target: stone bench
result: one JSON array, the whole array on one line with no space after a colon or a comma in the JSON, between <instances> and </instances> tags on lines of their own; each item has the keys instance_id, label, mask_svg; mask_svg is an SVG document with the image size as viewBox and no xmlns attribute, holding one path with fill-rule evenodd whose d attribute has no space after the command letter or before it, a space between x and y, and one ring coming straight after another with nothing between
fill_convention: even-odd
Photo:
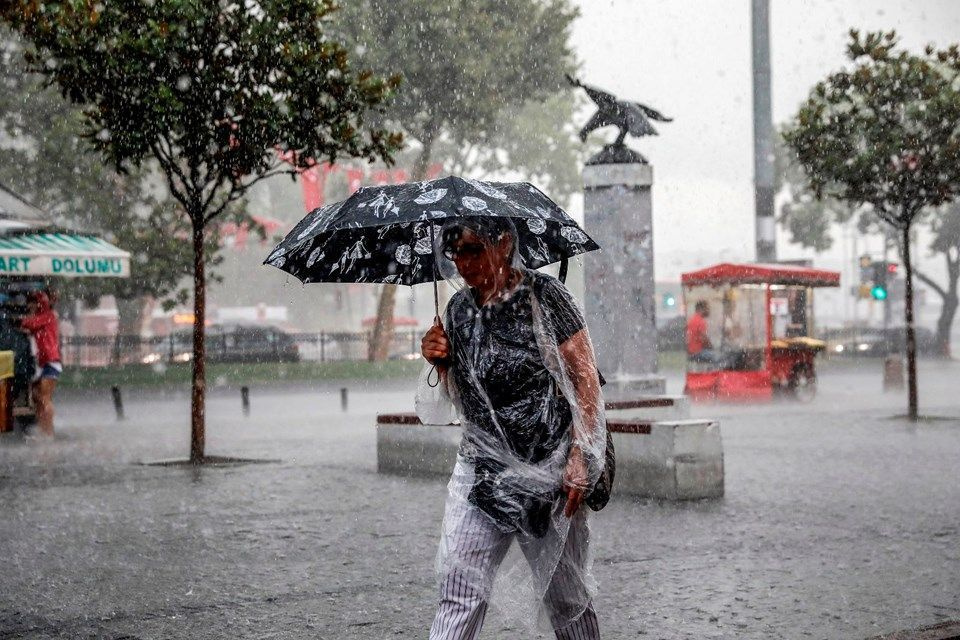
<instances>
[{"instance_id":1,"label":"stone bench","mask_svg":"<svg viewBox=\"0 0 960 640\"><path fill-rule=\"evenodd\" d=\"M617 455L617 466L614 495L679 500L721 497L724 491L723 456L719 425L716 421L695 419L654 420L633 418L620 412L638 411L643 407L608 408L608 429L612 433ZM461 436L461 428L458 424L425 425L412 413L378 415L377 423L377 460L379 472L413 476L449 476L453 468Z\"/></svg>"},{"instance_id":2,"label":"stone bench","mask_svg":"<svg viewBox=\"0 0 960 640\"><path fill-rule=\"evenodd\" d=\"M642 397L627 400L611 401L605 402L605 411L612 416L619 418L635 418L647 420L668 420L687 419L690 414L690 399L686 396L657 395L659 396Z\"/></svg>"}]
</instances>

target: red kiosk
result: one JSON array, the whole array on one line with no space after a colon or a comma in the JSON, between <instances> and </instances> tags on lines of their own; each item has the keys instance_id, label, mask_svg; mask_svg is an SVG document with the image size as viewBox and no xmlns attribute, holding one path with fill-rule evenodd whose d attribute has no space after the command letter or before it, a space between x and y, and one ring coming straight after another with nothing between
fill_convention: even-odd
<instances>
[{"instance_id":1,"label":"red kiosk","mask_svg":"<svg viewBox=\"0 0 960 640\"><path fill-rule=\"evenodd\" d=\"M838 287L840 282L839 272L779 264L740 264L723 263L681 275L688 328L700 334L694 341L697 353L688 353L685 393L695 400L722 400L745 401L770 399L775 391L784 391L802 400L811 400L816 392L815 355L824 348L824 343L813 338L813 287Z\"/></svg>"}]
</instances>

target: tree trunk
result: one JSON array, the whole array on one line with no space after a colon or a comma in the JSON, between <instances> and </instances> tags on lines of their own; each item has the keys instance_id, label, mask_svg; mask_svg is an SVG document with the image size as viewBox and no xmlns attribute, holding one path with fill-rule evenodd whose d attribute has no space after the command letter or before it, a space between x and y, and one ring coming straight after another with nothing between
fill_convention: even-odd
<instances>
[{"instance_id":1,"label":"tree trunk","mask_svg":"<svg viewBox=\"0 0 960 640\"><path fill-rule=\"evenodd\" d=\"M372 362L380 362L388 359L394 332L393 319L397 285L385 284L382 289L378 304L376 319L368 349L368 359Z\"/></svg>"},{"instance_id":2,"label":"tree trunk","mask_svg":"<svg viewBox=\"0 0 960 640\"><path fill-rule=\"evenodd\" d=\"M193 351L192 364L191 429L191 444L190 461L196 465L204 461L205 436L205 276L204 243L204 230L201 216L191 216L193 220L194 297Z\"/></svg>"},{"instance_id":3,"label":"tree trunk","mask_svg":"<svg viewBox=\"0 0 960 640\"><path fill-rule=\"evenodd\" d=\"M958 260L953 260L949 248L943 251L946 262L947 274L947 283L945 287L941 285L919 270L913 271L916 278L925 284L941 298L941 310L937 322L937 328L935 338L935 345L939 356L950 359L951 355L951 333L952 327L960 301L958 294L958 286L960 279L960 250L958 250Z\"/></svg>"},{"instance_id":4,"label":"tree trunk","mask_svg":"<svg viewBox=\"0 0 960 640\"><path fill-rule=\"evenodd\" d=\"M386 284L382 289L378 305L376 318L368 349L368 360L373 361L385 361L388 357L394 334L394 317L397 285ZM422 142L423 146L413 166L411 177L412 181L420 181L425 179L432 151L432 146L438 131L433 127L429 127L425 130Z\"/></svg>"},{"instance_id":5,"label":"tree trunk","mask_svg":"<svg viewBox=\"0 0 960 640\"><path fill-rule=\"evenodd\" d=\"M945 358L951 358L951 333L952 327L960 301L958 295L956 286L953 286L943 298L941 312L937 322L936 338L936 342L939 355Z\"/></svg>"},{"instance_id":6,"label":"tree trunk","mask_svg":"<svg viewBox=\"0 0 960 640\"><path fill-rule=\"evenodd\" d=\"M944 249L948 279L947 285L942 294L942 306L940 315L937 322L937 332L936 336L938 351L943 358L951 358L951 331L960 300L958 296L958 280L960 280L960 247L957 247L957 259L953 259L950 248Z\"/></svg>"},{"instance_id":7,"label":"tree trunk","mask_svg":"<svg viewBox=\"0 0 960 640\"><path fill-rule=\"evenodd\" d=\"M905 314L906 348L908 388L908 418L916 421L918 417L918 398L916 360L916 344L914 326L913 288L913 266L911 261L910 238L910 227L908 223L902 231L903 255L905 270Z\"/></svg>"},{"instance_id":8,"label":"tree trunk","mask_svg":"<svg viewBox=\"0 0 960 640\"><path fill-rule=\"evenodd\" d=\"M145 297L136 297L132 298L115 298L118 315L118 326L111 355L111 364L121 364L125 362L138 362L140 353L136 349L142 336L146 301ZM128 357L131 353L138 357L134 358Z\"/></svg>"}]
</instances>

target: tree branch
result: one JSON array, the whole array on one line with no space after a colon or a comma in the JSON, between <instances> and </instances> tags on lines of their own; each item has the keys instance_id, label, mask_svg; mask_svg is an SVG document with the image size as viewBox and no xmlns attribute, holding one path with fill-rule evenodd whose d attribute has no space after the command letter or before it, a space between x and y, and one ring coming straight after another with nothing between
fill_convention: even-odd
<instances>
[{"instance_id":1,"label":"tree branch","mask_svg":"<svg viewBox=\"0 0 960 640\"><path fill-rule=\"evenodd\" d=\"M170 160L164 156L157 144L152 144L151 147L158 159L158 163L163 171L167 179L168 187L172 196L183 206L185 210L189 210L189 199L185 193L186 185L181 182L183 189L177 189L177 179L175 176L176 171L171 166Z\"/></svg>"},{"instance_id":2,"label":"tree branch","mask_svg":"<svg viewBox=\"0 0 960 640\"><path fill-rule=\"evenodd\" d=\"M221 204L203 219L205 225L218 216L233 202L241 197L254 185L262 180L280 175L288 175L297 171L283 168L281 163L274 168L260 175L245 183L233 185Z\"/></svg>"},{"instance_id":3,"label":"tree branch","mask_svg":"<svg viewBox=\"0 0 960 640\"><path fill-rule=\"evenodd\" d=\"M225 209L241 197L245 190L240 188L236 185L231 185L230 189L226 194L220 204L211 212L203 217L203 223L204 226L221 214L222 214Z\"/></svg>"},{"instance_id":4,"label":"tree branch","mask_svg":"<svg viewBox=\"0 0 960 640\"><path fill-rule=\"evenodd\" d=\"M185 174L182 171L177 163L174 159L173 146L166 135L161 135L159 140L166 145L166 149L162 148L161 144L155 143L151 145L155 155L160 159L165 159L165 161L184 186L184 189L187 189L188 181Z\"/></svg>"},{"instance_id":5,"label":"tree branch","mask_svg":"<svg viewBox=\"0 0 960 640\"><path fill-rule=\"evenodd\" d=\"M915 268L913 272L916 277L936 292L940 296L943 298L947 298L947 292L944 288L922 272Z\"/></svg>"},{"instance_id":6,"label":"tree branch","mask_svg":"<svg viewBox=\"0 0 960 640\"><path fill-rule=\"evenodd\" d=\"M202 210L206 211L215 198L217 193L226 181L225 177L221 174L213 185L207 197L202 202ZM207 221L205 218L204 225Z\"/></svg>"}]
</instances>

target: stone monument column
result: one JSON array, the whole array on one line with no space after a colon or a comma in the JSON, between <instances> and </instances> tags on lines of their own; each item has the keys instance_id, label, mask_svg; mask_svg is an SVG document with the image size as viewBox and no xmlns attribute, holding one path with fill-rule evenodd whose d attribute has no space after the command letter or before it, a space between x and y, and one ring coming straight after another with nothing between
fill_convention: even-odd
<instances>
[{"instance_id":1,"label":"stone monument column","mask_svg":"<svg viewBox=\"0 0 960 640\"><path fill-rule=\"evenodd\" d=\"M657 343L651 186L653 182L653 168L638 154L623 146L609 146L588 162L583 171L584 189L584 227L602 249L584 256L585 311L600 370L611 385L605 389L607 396L629 396L663 394L665 390L664 378L657 374Z\"/></svg>"}]
</instances>

